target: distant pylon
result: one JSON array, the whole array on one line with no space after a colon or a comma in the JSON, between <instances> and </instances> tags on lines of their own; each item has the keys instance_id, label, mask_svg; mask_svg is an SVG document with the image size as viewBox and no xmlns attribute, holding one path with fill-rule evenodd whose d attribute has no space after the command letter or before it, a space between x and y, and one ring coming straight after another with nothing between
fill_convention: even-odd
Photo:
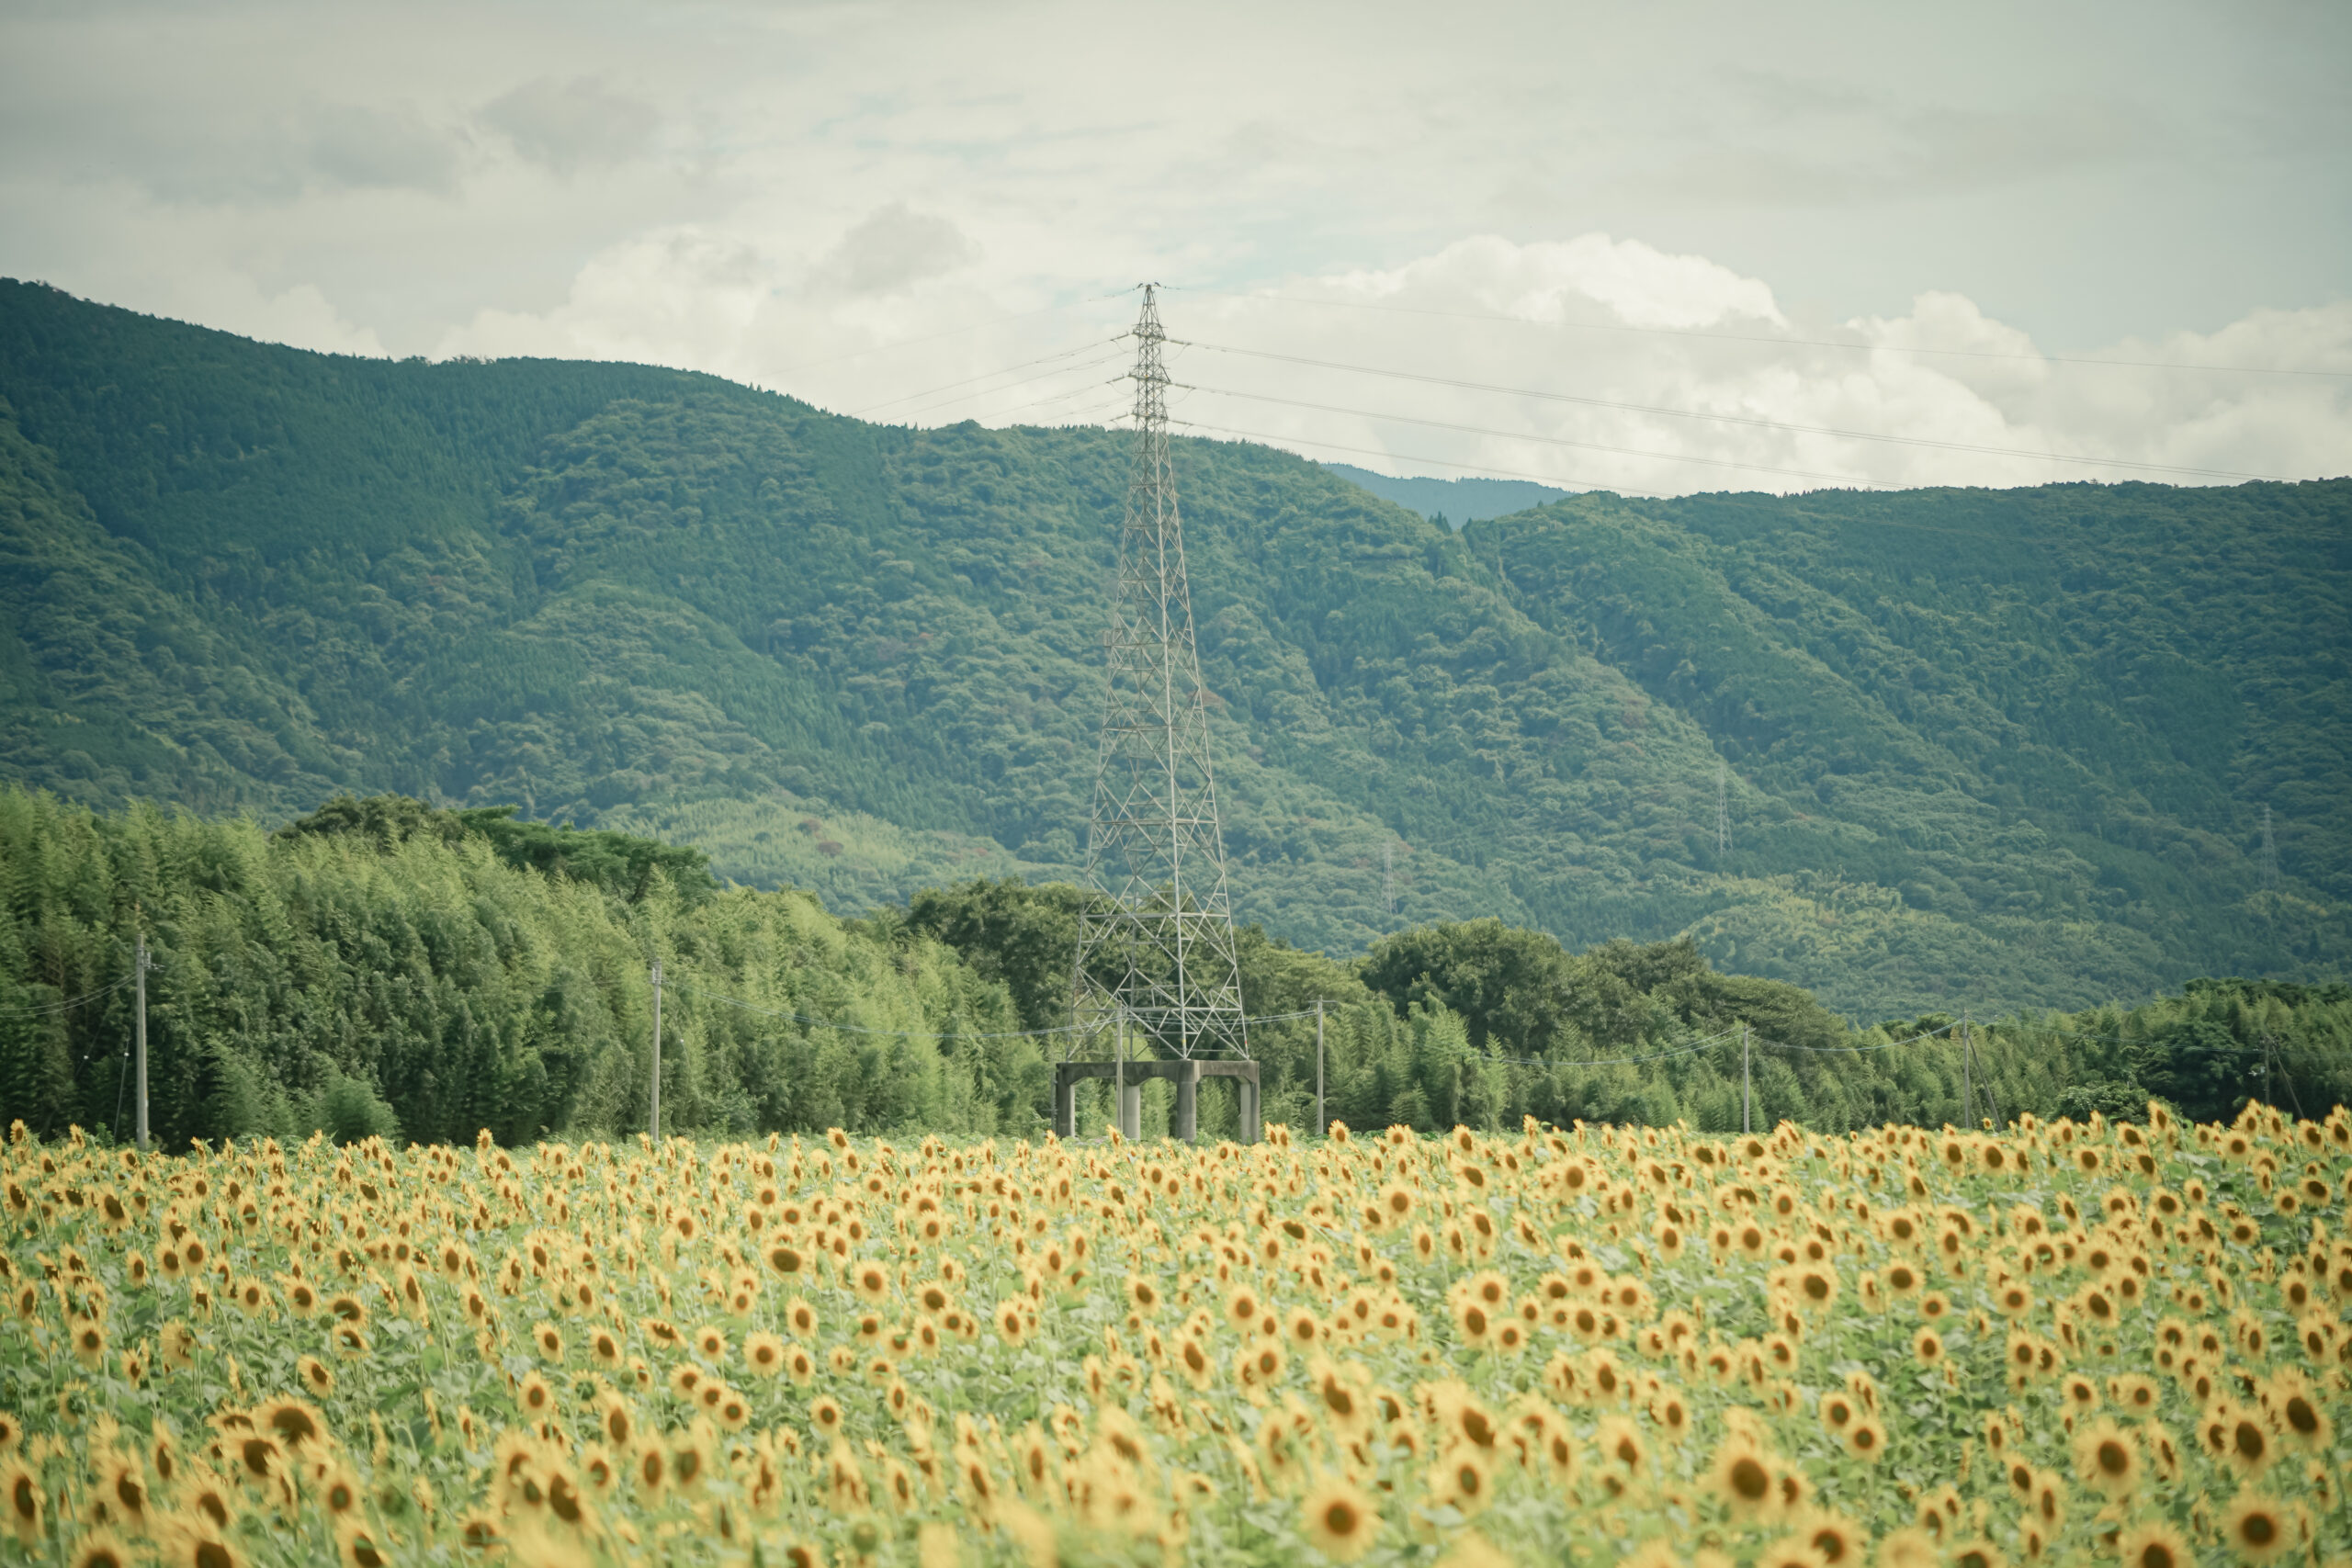
<instances>
[{"instance_id":1,"label":"distant pylon","mask_svg":"<svg viewBox=\"0 0 2352 1568\"><path fill-rule=\"evenodd\" d=\"M1155 288L1147 285L1136 333L1135 446L1108 635L1106 694L1087 849L1087 882L1105 900L1081 914L1074 983L1076 1044L1112 1026L1121 1015L1165 1055L1248 1055L1237 953L1212 764L1206 693L1199 670L1167 421L1168 387Z\"/></svg>"},{"instance_id":2,"label":"distant pylon","mask_svg":"<svg viewBox=\"0 0 2352 1568\"><path fill-rule=\"evenodd\" d=\"M1719 759L1718 767L1718 794L1716 818L1717 852L1720 855L1728 850L1727 773L1727 765Z\"/></svg>"},{"instance_id":3,"label":"distant pylon","mask_svg":"<svg viewBox=\"0 0 2352 1568\"><path fill-rule=\"evenodd\" d=\"M2266 801L2263 811L2260 853L2260 863L2262 886L2265 890L2275 891L2279 884L2276 846L2273 833L2272 808Z\"/></svg>"}]
</instances>

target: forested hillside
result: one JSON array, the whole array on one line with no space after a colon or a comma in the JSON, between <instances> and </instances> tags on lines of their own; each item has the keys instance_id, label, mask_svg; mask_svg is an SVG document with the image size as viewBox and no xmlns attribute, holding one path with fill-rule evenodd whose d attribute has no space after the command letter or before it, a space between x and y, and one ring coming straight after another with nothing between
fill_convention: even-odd
<instances>
[{"instance_id":1,"label":"forested hillside","mask_svg":"<svg viewBox=\"0 0 2352 1568\"><path fill-rule=\"evenodd\" d=\"M1688 934L1718 968L1795 982L1852 1017L2093 1005L2224 972L2318 982L2345 972L2351 876L2352 482L2188 491L2138 486L1641 502L1594 495L1452 532L1266 447L1185 441L1177 455L1239 911L1283 940L1347 956L1414 924L1493 915L1580 947ZM0 284L0 771L102 808L137 797L283 823L338 792L388 791L699 845L725 878L808 889L850 913L979 874L1069 875L1084 832L1103 604L1125 468L1123 438L1102 431L878 428L706 377L616 364L369 362L279 348ZM1730 848L1716 849L1717 769L1725 769ZM2273 814L2276 882L2262 852L2263 807Z\"/></svg>"}]
</instances>

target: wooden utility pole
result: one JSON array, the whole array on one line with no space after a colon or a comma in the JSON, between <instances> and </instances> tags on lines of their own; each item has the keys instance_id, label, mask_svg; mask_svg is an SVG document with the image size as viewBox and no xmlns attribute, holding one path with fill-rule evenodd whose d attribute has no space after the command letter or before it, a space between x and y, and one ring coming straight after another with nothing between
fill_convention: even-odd
<instances>
[{"instance_id":1,"label":"wooden utility pole","mask_svg":"<svg viewBox=\"0 0 2352 1568\"><path fill-rule=\"evenodd\" d=\"M1752 1134L1752 1087L1751 1056L1747 1026L1743 1020L1740 1025L1743 1068L1743 1134Z\"/></svg>"},{"instance_id":2,"label":"wooden utility pole","mask_svg":"<svg viewBox=\"0 0 2352 1568\"><path fill-rule=\"evenodd\" d=\"M135 1042L136 1141L141 1153L148 1152L150 1144L147 1030L146 1025L146 973L149 966L148 952L141 931L135 939L134 964L136 981Z\"/></svg>"},{"instance_id":3,"label":"wooden utility pole","mask_svg":"<svg viewBox=\"0 0 2352 1568\"><path fill-rule=\"evenodd\" d=\"M660 1140L660 1090L662 1073L662 965L657 957L650 965L650 976L652 990L652 1056L650 1084L650 1128L652 1140L657 1145Z\"/></svg>"},{"instance_id":4,"label":"wooden utility pole","mask_svg":"<svg viewBox=\"0 0 2352 1568\"><path fill-rule=\"evenodd\" d=\"M1316 1002L1317 1053L1316 1094L1317 1136L1328 1136L1329 1127L1325 1100L1325 1002L1319 998Z\"/></svg>"},{"instance_id":5,"label":"wooden utility pole","mask_svg":"<svg viewBox=\"0 0 2352 1568\"><path fill-rule=\"evenodd\" d=\"M1975 1121L1972 1073L1973 1049L1967 1013L1964 1009L1961 1028L1962 1050L1962 1100L1961 1124L1964 1127L1973 1126Z\"/></svg>"}]
</instances>

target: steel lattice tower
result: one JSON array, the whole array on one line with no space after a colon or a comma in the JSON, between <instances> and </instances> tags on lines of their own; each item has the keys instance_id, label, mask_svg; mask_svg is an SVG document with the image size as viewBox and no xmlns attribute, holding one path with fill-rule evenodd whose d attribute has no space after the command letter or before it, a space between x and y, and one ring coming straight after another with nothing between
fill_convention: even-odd
<instances>
[{"instance_id":1,"label":"steel lattice tower","mask_svg":"<svg viewBox=\"0 0 2352 1568\"><path fill-rule=\"evenodd\" d=\"M1155 288L1147 285L1136 333L1134 457L1120 543L1117 587L1108 628L1106 694L1087 849L1088 886L1104 897L1081 917L1075 976L1076 1043L1108 1031L1123 1013L1130 1030L1172 1057L1249 1055L1212 759L1205 690L1200 674L1168 430L1167 378Z\"/></svg>"}]
</instances>

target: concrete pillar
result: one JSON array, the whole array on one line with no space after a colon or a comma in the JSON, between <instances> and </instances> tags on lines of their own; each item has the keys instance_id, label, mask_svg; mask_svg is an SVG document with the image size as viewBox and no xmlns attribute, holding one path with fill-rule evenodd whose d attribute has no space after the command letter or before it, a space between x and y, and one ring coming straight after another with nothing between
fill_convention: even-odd
<instances>
[{"instance_id":1,"label":"concrete pillar","mask_svg":"<svg viewBox=\"0 0 2352 1568\"><path fill-rule=\"evenodd\" d=\"M1140 1131L1143 1085L1140 1079L1130 1077L1120 1089L1119 1126L1124 1136L1132 1141L1140 1140Z\"/></svg>"},{"instance_id":2,"label":"concrete pillar","mask_svg":"<svg viewBox=\"0 0 2352 1568\"><path fill-rule=\"evenodd\" d=\"M1234 1081L1238 1091L1238 1139L1244 1145L1254 1145L1261 1140L1260 1108L1260 1085L1251 1077L1238 1077Z\"/></svg>"},{"instance_id":3,"label":"concrete pillar","mask_svg":"<svg viewBox=\"0 0 2352 1568\"><path fill-rule=\"evenodd\" d=\"M1188 1061L1179 1063L1176 1078L1176 1101L1174 1122L1174 1137L1187 1143L1197 1143L1197 1115L1200 1076L1198 1064Z\"/></svg>"},{"instance_id":4,"label":"concrete pillar","mask_svg":"<svg viewBox=\"0 0 2352 1568\"><path fill-rule=\"evenodd\" d=\"M1055 1101L1053 1122L1055 1133L1065 1141L1076 1137L1076 1098L1077 1077L1061 1064L1056 1067Z\"/></svg>"}]
</instances>

